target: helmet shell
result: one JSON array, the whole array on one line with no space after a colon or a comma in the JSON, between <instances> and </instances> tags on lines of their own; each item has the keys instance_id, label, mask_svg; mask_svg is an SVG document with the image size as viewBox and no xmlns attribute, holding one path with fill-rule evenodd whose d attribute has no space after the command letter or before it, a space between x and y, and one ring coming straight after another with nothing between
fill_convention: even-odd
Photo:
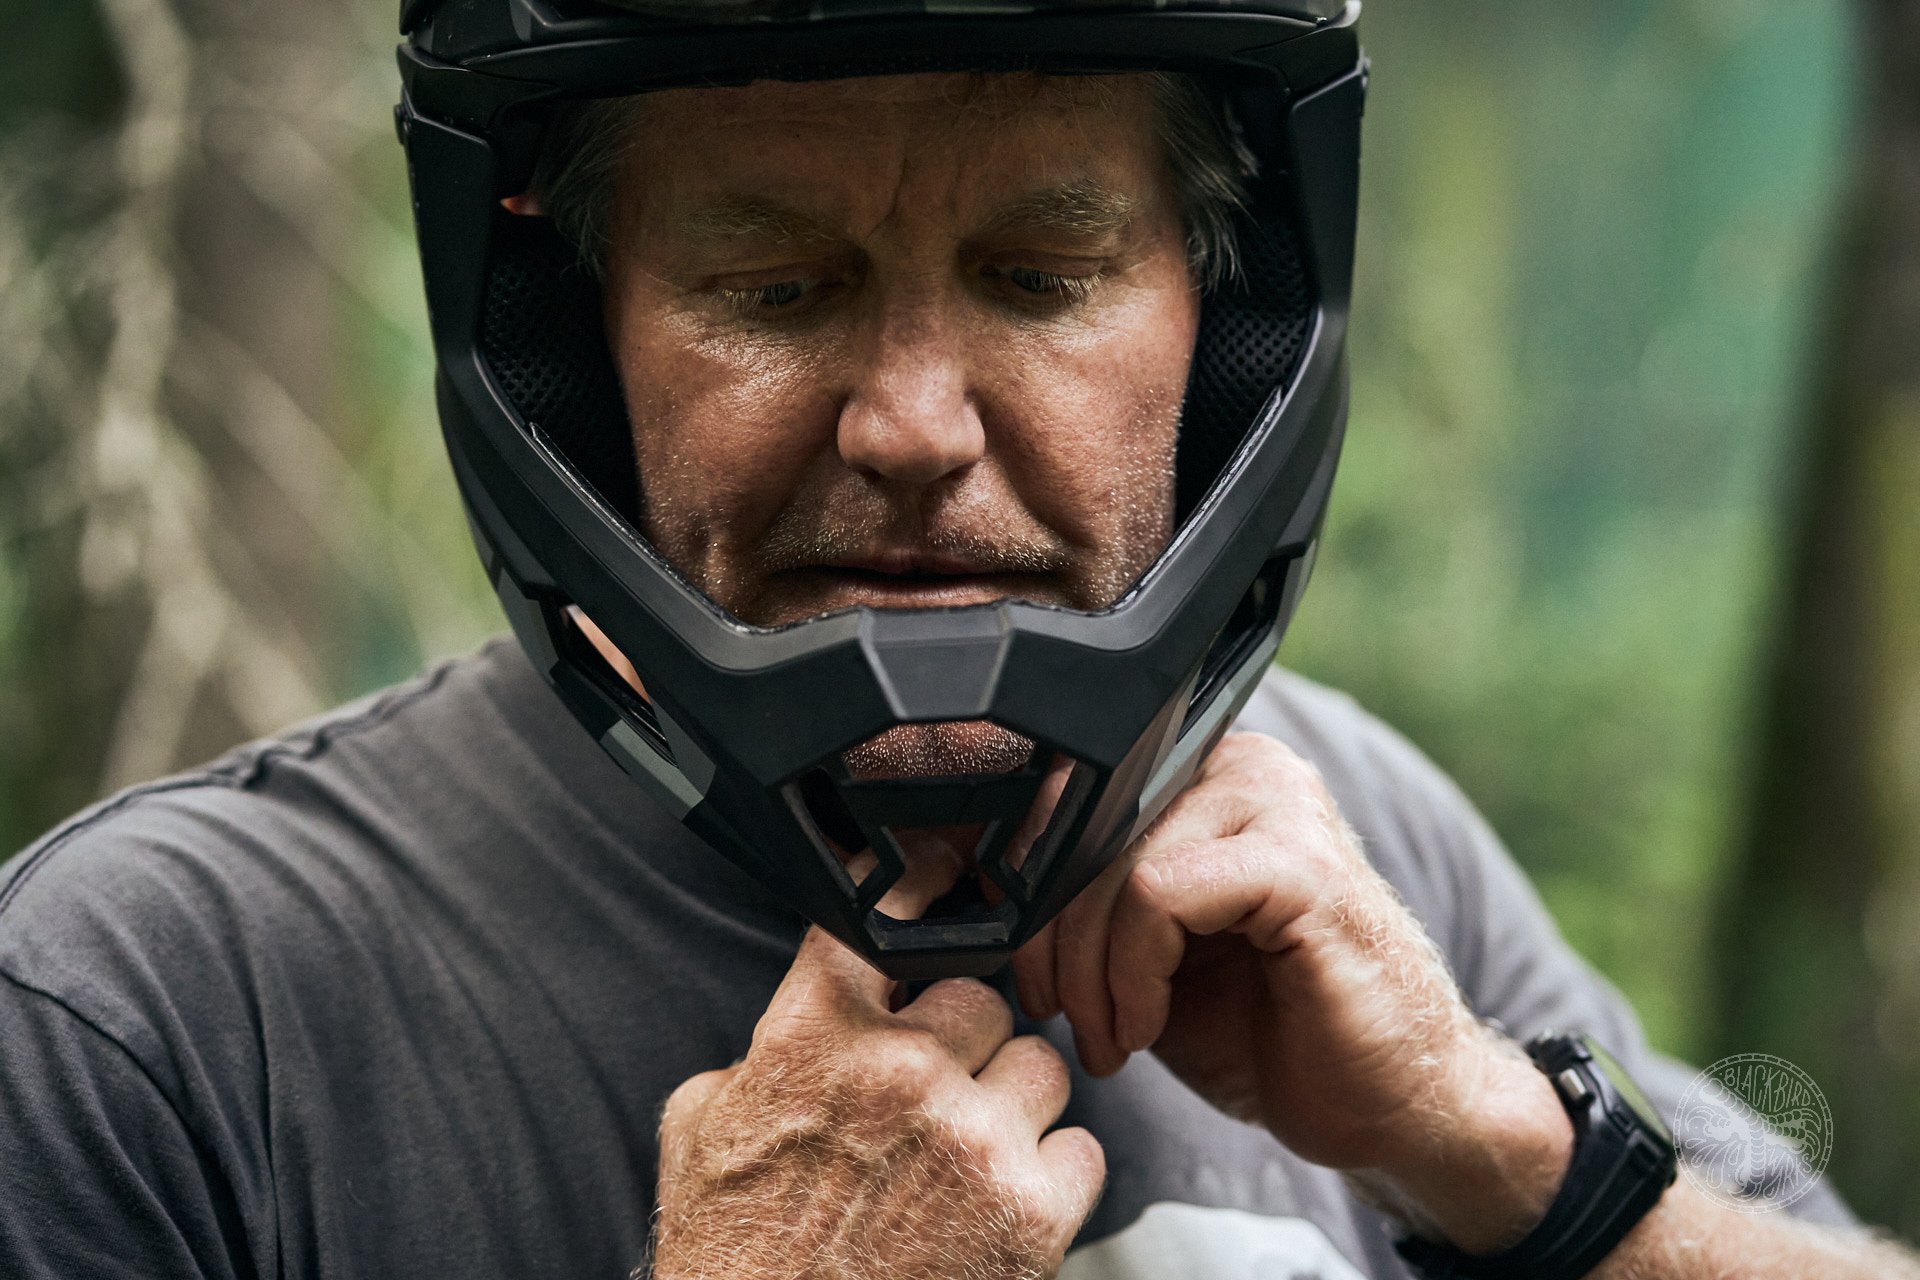
<instances>
[{"instance_id":1,"label":"helmet shell","mask_svg":"<svg viewBox=\"0 0 1920 1280\"><path fill-rule=\"evenodd\" d=\"M1359 6L1309 0L1132 3L790 0L410 0L403 10L401 136L408 151L447 445L478 550L522 645L586 730L667 809L773 893L899 979L992 973L1142 833L1188 781L1269 666L1309 575L1347 416L1345 345L1366 70L1353 29ZM631 429L601 327L598 286L547 222L508 215L498 202L526 189L552 108L565 101L678 86L955 69L1079 72L1166 70L1203 74L1224 93L1261 167L1240 226L1243 275L1205 299L1178 449L1181 526L1166 551L1119 602L1090 614L1015 600L957 609L851 610L779 628L754 627L724 612L669 565L635 529ZM900 724L990 720L1035 741L1034 763L1015 774L856 781L840 761L846 750ZM966 908L917 921L890 919L875 904L903 870L907 829L979 827L978 867L994 888ZM602 628L643 677L644 696L613 673L571 621L575 605ZM1015 854L1010 840L1047 785L1049 765L1066 776L1041 836ZM879 867L856 884L842 863L863 846Z\"/></svg>"}]
</instances>

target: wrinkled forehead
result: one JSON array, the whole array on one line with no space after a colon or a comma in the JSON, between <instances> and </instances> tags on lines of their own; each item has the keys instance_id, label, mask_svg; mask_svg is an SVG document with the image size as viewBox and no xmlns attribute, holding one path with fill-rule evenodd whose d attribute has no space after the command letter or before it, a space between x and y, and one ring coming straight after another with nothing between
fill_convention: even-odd
<instances>
[{"instance_id":1,"label":"wrinkled forehead","mask_svg":"<svg viewBox=\"0 0 1920 1280\"><path fill-rule=\"evenodd\" d=\"M765 195L854 218L883 210L849 207L896 199L957 220L986 216L1010 201L1041 190L1076 189L1098 204L1151 204L1165 178L1155 77L1143 74L1051 75L1020 73L936 73L664 90L633 100L622 172L622 198L668 207L720 195Z\"/></svg>"}]
</instances>

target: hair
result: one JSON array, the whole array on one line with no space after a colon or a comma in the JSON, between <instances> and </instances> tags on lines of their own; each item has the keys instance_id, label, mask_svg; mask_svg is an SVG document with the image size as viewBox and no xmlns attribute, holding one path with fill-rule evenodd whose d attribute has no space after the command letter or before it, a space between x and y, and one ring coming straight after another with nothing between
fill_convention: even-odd
<instances>
[{"instance_id":1,"label":"hair","mask_svg":"<svg viewBox=\"0 0 1920 1280\"><path fill-rule=\"evenodd\" d=\"M1183 221L1190 274L1197 286L1210 290L1236 277L1240 266L1236 218L1246 205L1248 185L1258 168L1226 103L1196 76L1178 73L1149 73L1159 115L1158 135L1174 178ZM599 273L611 239L611 209L618 169L628 146L639 97L624 97L573 102L562 107L553 119L533 177L532 190L558 230L576 245L588 270Z\"/></svg>"}]
</instances>

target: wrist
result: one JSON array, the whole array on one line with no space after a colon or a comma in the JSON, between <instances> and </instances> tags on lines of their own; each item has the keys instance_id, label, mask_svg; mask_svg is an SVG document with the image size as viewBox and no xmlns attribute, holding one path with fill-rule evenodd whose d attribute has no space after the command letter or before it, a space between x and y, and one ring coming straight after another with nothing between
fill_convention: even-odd
<instances>
[{"instance_id":1,"label":"wrist","mask_svg":"<svg viewBox=\"0 0 1920 1280\"><path fill-rule=\"evenodd\" d=\"M1425 1136L1402 1156L1378 1168L1350 1176L1371 1201L1422 1236L1451 1245L1467 1254L1492 1255L1517 1243L1542 1222L1565 1177L1575 1145L1573 1126L1551 1083L1514 1044L1489 1032L1461 1059L1460 1084L1419 1131Z\"/></svg>"}]
</instances>

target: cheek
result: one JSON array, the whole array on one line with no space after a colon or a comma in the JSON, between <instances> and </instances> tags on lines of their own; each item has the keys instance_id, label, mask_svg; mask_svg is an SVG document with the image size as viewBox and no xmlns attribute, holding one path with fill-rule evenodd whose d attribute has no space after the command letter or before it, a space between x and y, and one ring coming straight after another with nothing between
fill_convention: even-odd
<instances>
[{"instance_id":1,"label":"cheek","mask_svg":"<svg viewBox=\"0 0 1920 1280\"><path fill-rule=\"evenodd\" d=\"M670 316L628 317L616 335L617 358L632 422L646 503L648 532L664 554L688 568L752 542L781 508L833 438L832 378L816 356L710 335L699 325Z\"/></svg>"},{"instance_id":2,"label":"cheek","mask_svg":"<svg viewBox=\"0 0 1920 1280\"><path fill-rule=\"evenodd\" d=\"M1198 312L1182 290L1172 298L1147 297L1101 317L1096 327L1036 350L1027 349L1001 367L999 405L1005 428L1004 457L1016 487L1041 519L1074 541L1109 555L1138 559L1142 538L1158 538L1147 554L1157 553L1170 530L1173 501L1173 461Z\"/></svg>"}]
</instances>

